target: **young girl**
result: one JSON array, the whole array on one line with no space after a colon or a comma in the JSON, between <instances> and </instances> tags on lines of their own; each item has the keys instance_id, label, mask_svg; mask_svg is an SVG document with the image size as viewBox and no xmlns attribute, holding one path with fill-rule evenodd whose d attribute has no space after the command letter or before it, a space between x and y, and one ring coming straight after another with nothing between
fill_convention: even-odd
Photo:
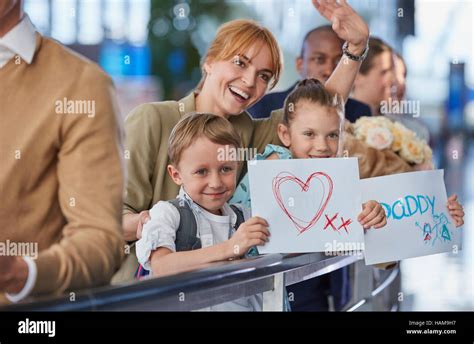
<instances>
[{"instance_id":1,"label":"young girl","mask_svg":"<svg viewBox=\"0 0 474 344\"><path fill-rule=\"evenodd\" d=\"M277 128L278 136L286 148L270 144L266 146L264 153L257 155L256 159L286 159L331 158L341 156L343 147L344 117L342 100L330 94L318 80L312 79L307 79L298 83L294 90L290 93L285 101L283 117ZM340 311L348 301L350 296L348 269L342 269L326 275L293 285L287 288L288 292L294 296L294 302L290 303L293 311L313 311L328 310L327 299L328 288L333 297L335 309ZM388 161L383 159L370 159L378 162L374 164L368 162L367 156L380 153L371 148L365 146L348 133L344 148L351 152L350 156L359 155L359 164L361 177L402 172L396 169L391 170L386 168ZM363 205L363 211L357 218L366 230L371 227L380 228L386 224L385 212L377 201L369 201ZM245 175L230 202L243 204L250 208L251 203L248 180L248 175ZM462 226L464 213L455 194L448 199L447 207L457 226ZM384 269L394 264L377 266ZM386 154L384 159L390 159L390 155ZM359 154L352 154L355 150Z\"/></svg>"},{"instance_id":2,"label":"young girl","mask_svg":"<svg viewBox=\"0 0 474 344\"><path fill-rule=\"evenodd\" d=\"M342 137L344 121L343 103L342 99L331 95L317 79L306 79L299 82L295 89L290 93L285 101L283 118L276 130L281 141L287 148L269 144L262 155L257 155L256 159L289 159L332 158L342 155ZM386 223L385 213L381 205L374 200L363 204L363 212L358 216L358 220L366 229L373 226L377 228L383 227ZM231 201L238 203L242 203L249 207L251 203L248 182L247 174L240 183Z\"/></svg>"}]
</instances>

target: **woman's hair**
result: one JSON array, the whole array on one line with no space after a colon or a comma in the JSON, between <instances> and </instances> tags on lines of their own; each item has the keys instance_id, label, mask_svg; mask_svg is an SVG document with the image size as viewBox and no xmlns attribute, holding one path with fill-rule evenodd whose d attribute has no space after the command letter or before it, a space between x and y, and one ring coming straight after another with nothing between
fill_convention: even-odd
<instances>
[{"instance_id":1,"label":"woman's hair","mask_svg":"<svg viewBox=\"0 0 474 344\"><path fill-rule=\"evenodd\" d=\"M179 164L183 151L193 144L199 137L205 137L214 143L224 145L230 145L236 148L240 148L242 144L240 137L232 125L226 118L206 113L198 113L194 112L183 117L176 125L173 129L170 135L168 145L168 155L171 163L175 166Z\"/></svg>"},{"instance_id":2,"label":"woman's hair","mask_svg":"<svg viewBox=\"0 0 474 344\"><path fill-rule=\"evenodd\" d=\"M282 120L283 124L289 127L291 122L294 118L296 109L299 101L304 100L329 108L335 109L340 120L339 131L339 137L338 156L342 155L343 139L343 132L345 116L344 103L342 96L331 94L319 80L311 78L300 81L290 93L285 100L284 105L284 112Z\"/></svg>"},{"instance_id":3,"label":"woman's hair","mask_svg":"<svg viewBox=\"0 0 474 344\"><path fill-rule=\"evenodd\" d=\"M404 75L406 78L407 74L408 70L407 71L407 66L405 60L402 55L398 52L394 51L394 53L396 57L397 58L401 61L404 67Z\"/></svg>"},{"instance_id":4,"label":"woman's hair","mask_svg":"<svg viewBox=\"0 0 474 344\"><path fill-rule=\"evenodd\" d=\"M299 101L304 100L330 108L334 108L338 111L344 111L343 102L341 98L330 93L320 81L316 79L309 78L300 81L290 93L285 100L284 105L284 113L282 121L285 125L289 126L290 122L294 118L297 105Z\"/></svg>"},{"instance_id":5,"label":"woman's hair","mask_svg":"<svg viewBox=\"0 0 474 344\"><path fill-rule=\"evenodd\" d=\"M282 56L277 41L271 32L266 28L254 21L245 19L233 20L222 25L218 30L216 36L201 61L202 78L196 88L200 91L206 77L206 73L203 67L205 62L213 61L228 60L247 51L253 44L260 44L260 48L266 43L270 50L272 63L273 79L270 86L270 89L275 86L279 79L282 68Z\"/></svg>"},{"instance_id":6,"label":"woman's hair","mask_svg":"<svg viewBox=\"0 0 474 344\"><path fill-rule=\"evenodd\" d=\"M364 75L368 74L368 73L372 68L374 59L379 55L385 52L388 52L392 53L392 49L387 43L380 39L375 37L369 37L369 50L367 56L362 63L359 72Z\"/></svg>"}]
</instances>

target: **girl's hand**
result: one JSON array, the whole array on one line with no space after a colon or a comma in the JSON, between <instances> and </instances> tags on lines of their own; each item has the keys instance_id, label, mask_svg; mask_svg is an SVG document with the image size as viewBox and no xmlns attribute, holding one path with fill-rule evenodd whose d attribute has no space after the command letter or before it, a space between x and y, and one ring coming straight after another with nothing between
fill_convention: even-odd
<instances>
[{"instance_id":1,"label":"girl's hand","mask_svg":"<svg viewBox=\"0 0 474 344\"><path fill-rule=\"evenodd\" d=\"M387 221L385 211L383 207L376 201L372 200L363 204L363 210L359 216L358 215L358 220L364 229L368 229L373 226L375 228L380 228L386 225Z\"/></svg>"},{"instance_id":2,"label":"girl's hand","mask_svg":"<svg viewBox=\"0 0 474 344\"><path fill-rule=\"evenodd\" d=\"M340 0L339 4L336 0L312 0L314 6L318 11L318 12L332 23L332 28L341 39L347 41L349 44L349 50L352 54L361 55L366 47L369 36L369 29L365 21L347 4L346 0Z\"/></svg>"},{"instance_id":3,"label":"girl's hand","mask_svg":"<svg viewBox=\"0 0 474 344\"><path fill-rule=\"evenodd\" d=\"M263 245L267 242L270 235L268 228L268 223L264 219L255 216L240 225L238 229L234 234L228 241L230 248L232 251L230 254L231 257L239 257L244 255L251 247L259 245Z\"/></svg>"},{"instance_id":4,"label":"girl's hand","mask_svg":"<svg viewBox=\"0 0 474 344\"><path fill-rule=\"evenodd\" d=\"M453 194L448 198L447 207L449 213L455 222L456 227L461 227L464 223L464 213L462 205L461 205L457 199L457 195Z\"/></svg>"},{"instance_id":5,"label":"girl's hand","mask_svg":"<svg viewBox=\"0 0 474 344\"><path fill-rule=\"evenodd\" d=\"M143 225L149 221L151 219L148 210L144 211L143 211L138 214L137 236L138 239L141 239L143 227Z\"/></svg>"}]
</instances>

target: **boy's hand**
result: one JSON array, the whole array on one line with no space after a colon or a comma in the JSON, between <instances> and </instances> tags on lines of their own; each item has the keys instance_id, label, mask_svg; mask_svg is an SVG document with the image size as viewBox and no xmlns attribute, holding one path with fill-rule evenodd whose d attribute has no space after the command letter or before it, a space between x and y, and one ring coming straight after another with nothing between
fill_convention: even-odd
<instances>
[{"instance_id":1,"label":"boy's hand","mask_svg":"<svg viewBox=\"0 0 474 344\"><path fill-rule=\"evenodd\" d=\"M464 213L462 205L461 205L457 199L457 195L453 194L448 198L447 207L449 213L454 220L455 222L456 227L461 227L464 223Z\"/></svg>"},{"instance_id":2,"label":"boy's hand","mask_svg":"<svg viewBox=\"0 0 474 344\"><path fill-rule=\"evenodd\" d=\"M137 236L138 239L141 239L143 227L143 225L149 221L151 219L148 210L144 211L143 211L138 214Z\"/></svg>"},{"instance_id":3,"label":"boy's hand","mask_svg":"<svg viewBox=\"0 0 474 344\"><path fill-rule=\"evenodd\" d=\"M358 220L362 226L363 225L364 229L368 229L373 226L375 228L380 228L386 225L387 222L384 208L377 201L372 200L363 204L363 210L360 215L359 213Z\"/></svg>"},{"instance_id":4,"label":"boy's hand","mask_svg":"<svg viewBox=\"0 0 474 344\"><path fill-rule=\"evenodd\" d=\"M245 254L251 247L259 245L263 245L267 242L270 235L268 228L268 223L264 219L255 216L240 225L238 229L234 234L228 241L230 246L231 251L231 257L239 257Z\"/></svg>"}]
</instances>

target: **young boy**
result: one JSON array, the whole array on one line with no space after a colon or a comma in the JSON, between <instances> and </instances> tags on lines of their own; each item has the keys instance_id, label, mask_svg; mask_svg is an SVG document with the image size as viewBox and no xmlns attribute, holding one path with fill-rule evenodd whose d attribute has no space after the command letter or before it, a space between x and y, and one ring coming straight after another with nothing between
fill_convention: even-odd
<instances>
[{"instance_id":1,"label":"young boy","mask_svg":"<svg viewBox=\"0 0 474 344\"><path fill-rule=\"evenodd\" d=\"M137 257L142 266L155 276L172 274L194 269L206 263L241 257L253 246L266 244L269 236L268 225L264 219L257 217L250 218L250 210L240 205L226 204L235 191L238 167L239 162L222 159L222 153L241 147L240 137L225 118L209 114L194 113L183 118L172 131L169 141L168 153L170 160L167 170L173 181L182 187L176 201L159 201L150 211L150 219L143 227L142 237L136 244ZM210 310L242 311L262 310L261 296L254 295L211 307ZM195 233L180 226L181 221L186 222L189 230L189 222L194 220Z\"/></svg>"}]
</instances>

